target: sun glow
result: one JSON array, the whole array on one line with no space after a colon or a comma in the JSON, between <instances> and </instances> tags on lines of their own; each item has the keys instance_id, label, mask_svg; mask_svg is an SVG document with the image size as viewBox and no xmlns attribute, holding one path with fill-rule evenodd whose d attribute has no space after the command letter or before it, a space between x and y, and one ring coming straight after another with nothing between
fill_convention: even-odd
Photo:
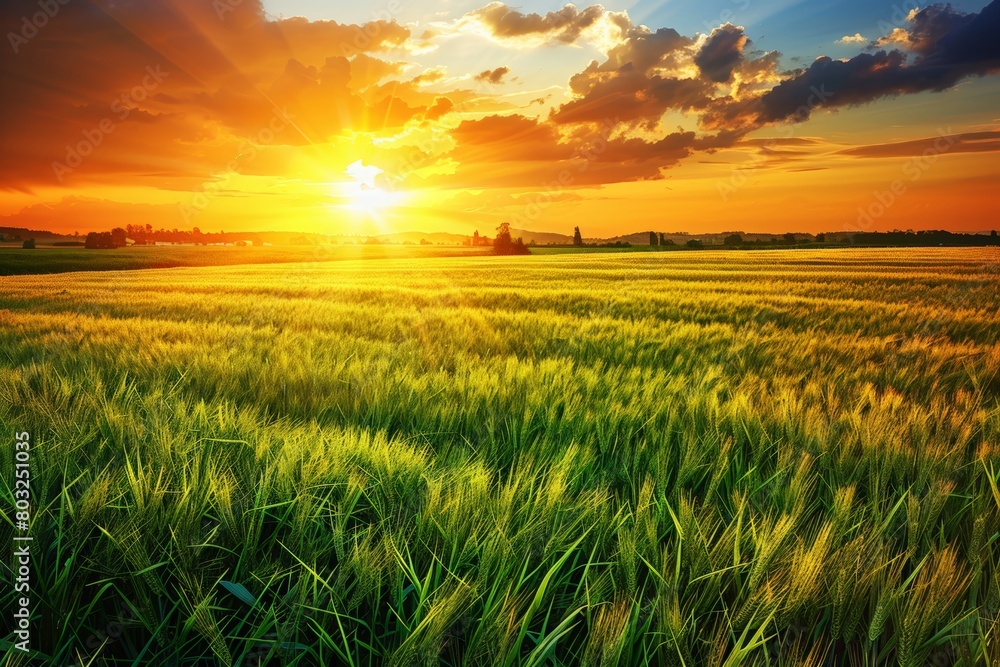
<instances>
[{"instance_id":1,"label":"sun glow","mask_svg":"<svg viewBox=\"0 0 1000 667\"><path fill-rule=\"evenodd\" d=\"M402 204L405 196L403 192L384 188L380 182L386 180L377 178L384 173L380 168L372 166L365 166L360 160L348 166L345 173L355 181L341 184L338 194L346 201L339 207L352 211L377 216L392 208Z\"/></svg>"},{"instance_id":2,"label":"sun glow","mask_svg":"<svg viewBox=\"0 0 1000 667\"><path fill-rule=\"evenodd\" d=\"M355 211L373 213L378 213L399 205L402 200L402 193L383 190L377 187L371 188L362 185L350 195L350 202L344 207Z\"/></svg>"}]
</instances>

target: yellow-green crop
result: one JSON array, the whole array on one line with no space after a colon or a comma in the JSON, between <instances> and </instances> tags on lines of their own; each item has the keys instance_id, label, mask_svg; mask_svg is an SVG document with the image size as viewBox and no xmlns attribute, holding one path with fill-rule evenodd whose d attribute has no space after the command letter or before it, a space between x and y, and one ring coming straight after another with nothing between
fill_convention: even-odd
<instances>
[{"instance_id":1,"label":"yellow-green crop","mask_svg":"<svg viewBox=\"0 0 1000 667\"><path fill-rule=\"evenodd\" d=\"M543 665L995 664L1000 658L1000 404L1000 255L989 248L602 254L504 258L472 257L87 273L5 278L0 283L0 421L6 434L29 429L33 437L36 662L106 665ZM5 503L11 499L12 457L1 465ZM10 545L12 526L2 523L0 541Z\"/></svg>"}]
</instances>

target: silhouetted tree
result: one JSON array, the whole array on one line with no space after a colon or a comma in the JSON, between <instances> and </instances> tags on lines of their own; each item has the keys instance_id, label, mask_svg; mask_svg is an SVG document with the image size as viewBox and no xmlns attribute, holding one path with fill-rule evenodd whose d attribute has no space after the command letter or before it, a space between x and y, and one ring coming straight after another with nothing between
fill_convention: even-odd
<instances>
[{"instance_id":1,"label":"silhouetted tree","mask_svg":"<svg viewBox=\"0 0 1000 667\"><path fill-rule=\"evenodd\" d=\"M89 232L85 241L85 247L89 249L107 249L114 248L113 238L111 232Z\"/></svg>"},{"instance_id":2,"label":"silhouetted tree","mask_svg":"<svg viewBox=\"0 0 1000 667\"><path fill-rule=\"evenodd\" d=\"M35 239L28 239L23 241L22 248L25 249L36 249L36 244Z\"/></svg>"},{"instance_id":3,"label":"silhouetted tree","mask_svg":"<svg viewBox=\"0 0 1000 667\"><path fill-rule=\"evenodd\" d=\"M498 255L523 255L530 254L530 250L523 244L523 239L519 238L515 241L511 236L509 222L503 222L497 229L497 235L493 242L493 254Z\"/></svg>"},{"instance_id":4,"label":"silhouetted tree","mask_svg":"<svg viewBox=\"0 0 1000 667\"><path fill-rule=\"evenodd\" d=\"M789 243L795 243L796 241L796 237L794 233L786 233L783 235L784 241L785 241Z\"/></svg>"},{"instance_id":5,"label":"silhouetted tree","mask_svg":"<svg viewBox=\"0 0 1000 667\"><path fill-rule=\"evenodd\" d=\"M704 247L703 241L695 239L690 239L692 240L687 241L686 246L692 249L700 249Z\"/></svg>"},{"instance_id":6,"label":"silhouetted tree","mask_svg":"<svg viewBox=\"0 0 1000 667\"><path fill-rule=\"evenodd\" d=\"M673 241L672 240L668 243L664 233L660 232L659 235L659 244L657 245L664 246L669 244L670 245L674 245Z\"/></svg>"},{"instance_id":7,"label":"silhouetted tree","mask_svg":"<svg viewBox=\"0 0 1000 667\"><path fill-rule=\"evenodd\" d=\"M724 239L724 246L738 246L743 244L743 237L739 234L731 234Z\"/></svg>"},{"instance_id":8,"label":"silhouetted tree","mask_svg":"<svg viewBox=\"0 0 1000 667\"><path fill-rule=\"evenodd\" d=\"M651 247L655 247L659 245L658 241L658 237L656 232L650 231L649 234L649 244Z\"/></svg>"},{"instance_id":9,"label":"silhouetted tree","mask_svg":"<svg viewBox=\"0 0 1000 667\"><path fill-rule=\"evenodd\" d=\"M127 237L126 230L120 227L112 228L111 235L113 247L123 247L127 245Z\"/></svg>"},{"instance_id":10,"label":"silhouetted tree","mask_svg":"<svg viewBox=\"0 0 1000 667\"><path fill-rule=\"evenodd\" d=\"M821 243L825 243L826 239L826 237L825 233L820 233L815 236L817 242Z\"/></svg>"},{"instance_id":11,"label":"silhouetted tree","mask_svg":"<svg viewBox=\"0 0 1000 667\"><path fill-rule=\"evenodd\" d=\"M574 228L573 246L582 246L583 242L582 235L579 227L578 226Z\"/></svg>"}]
</instances>

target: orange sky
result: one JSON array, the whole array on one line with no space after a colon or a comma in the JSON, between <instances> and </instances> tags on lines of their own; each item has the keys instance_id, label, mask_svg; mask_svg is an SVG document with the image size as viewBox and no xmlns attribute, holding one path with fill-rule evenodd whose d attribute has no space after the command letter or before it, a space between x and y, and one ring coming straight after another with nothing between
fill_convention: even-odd
<instances>
[{"instance_id":1,"label":"orange sky","mask_svg":"<svg viewBox=\"0 0 1000 667\"><path fill-rule=\"evenodd\" d=\"M206 230L295 230L340 234L418 230L469 233L508 220L517 228L568 233L578 224L587 236L610 236L642 230L802 232L936 228L977 231L1000 227L998 86L1000 0L971 13L935 6L913 12L890 32L852 46L853 55L787 54L759 49L746 28L727 22L687 35L662 25L641 25L622 7L580 7L538 14L521 13L498 2L453 16L429 13L424 21L385 17L364 24L272 16L253 0L220 5L200 0L152 0L141 3L82 0L64 5L33 32L28 25L37 3L12 3L0 11L8 35L0 71L7 96L0 154L0 225L82 232L139 222L157 227Z\"/></svg>"}]
</instances>

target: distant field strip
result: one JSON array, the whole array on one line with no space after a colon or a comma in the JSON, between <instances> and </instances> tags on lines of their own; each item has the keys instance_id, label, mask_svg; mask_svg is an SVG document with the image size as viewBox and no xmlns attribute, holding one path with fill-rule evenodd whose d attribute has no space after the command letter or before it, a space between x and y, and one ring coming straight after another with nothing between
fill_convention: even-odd
<instances>
[{"instance_id":1,"label":"distant field strip","mask_svg":"<svg viewBox=\"0 0 1000 667\"><path fill-rule=\"evenodd\" d=\"M64 664L78 651L96 656L94 664L188 664L202 656L230 666L263 655L277 664L586 664L601 665L980 664L1000 657L1000 250L924 249L643 253L396 259L20 276L0 279L0 420L6 432L32 431L36 551L46 555L37 568L38 658ZM114 619L124 601L134 611L120 638L95 652L85 642ZM8 455L0 467L9 486L13 468ZM13 528L2 523L0 539L9 544Z\"/></svg>"},{"instance_id":2,"label":"distant field strip","mask_svg":"<svg viewBox=\"0 0 1000 667\"><path fill-rule=\"evenodd\" d=\"M249 247L176 245L156 246L134 246L112 249L88 249L77 247L39 247L34 249L6 246L0 246L0 276L48 274L87 271L118 271L162 268L216 266L302 262L320 262L364 259L421 258L485 254L484 249L453 246L395 246L376 244L357 245L267 246Z\"/></svg>"}]
</instances>

